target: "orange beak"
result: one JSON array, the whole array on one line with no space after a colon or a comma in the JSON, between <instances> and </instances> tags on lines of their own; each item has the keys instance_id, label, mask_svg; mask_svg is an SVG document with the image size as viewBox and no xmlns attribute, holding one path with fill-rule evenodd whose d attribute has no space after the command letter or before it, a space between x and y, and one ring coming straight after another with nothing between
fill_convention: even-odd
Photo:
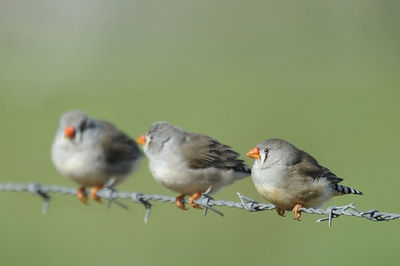
<instances>
[{"instance_id":1,"label":"orange beak","mask_svg":"<svg viewBox=\"0 0 400 266\"><path fill-rule=\"evenodd\" d=\"M249 157L251 157L249 158L260 159L261 158L259 154L259 149L256 147L252 149L245 155Z\"/></svg>"},{"instance_id":2,"label":"orange beak","mask_svg":"<svg viewBox=\"0 0 400 266\"><path fill-rule=\"evenodd\" d=\"M74 128L71 126L66 126L64 130L65 137L70 138L68 139L73 139L75 137L75 133L76 133Z\"/></svg>"},{"instance_id":3,"label":"orange beak","mask_svg":"<svg viewBox=\"0 0 400 266\"><path fill-rule=\"evenodd\" d=\"M136 139L137 143L138 143L142 145L144 145L146 143L146 139L145 135L143 135Z\"/></svg>"}]
</instances>

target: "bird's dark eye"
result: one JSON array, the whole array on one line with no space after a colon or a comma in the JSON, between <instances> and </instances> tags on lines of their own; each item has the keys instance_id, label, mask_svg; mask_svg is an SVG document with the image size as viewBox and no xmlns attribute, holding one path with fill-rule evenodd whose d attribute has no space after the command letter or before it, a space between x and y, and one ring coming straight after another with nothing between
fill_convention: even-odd
<instances>
[{"instance_id":1,"label":"bird's dark eye","mask_svg":"<svg viewBox=\"0 0 400 266\"><path fill-rule=\"evenodd\" d=\"M268 148L265 148L264 151L266 154L270 151L269 150Z\"/></svg>"}]
</instances>

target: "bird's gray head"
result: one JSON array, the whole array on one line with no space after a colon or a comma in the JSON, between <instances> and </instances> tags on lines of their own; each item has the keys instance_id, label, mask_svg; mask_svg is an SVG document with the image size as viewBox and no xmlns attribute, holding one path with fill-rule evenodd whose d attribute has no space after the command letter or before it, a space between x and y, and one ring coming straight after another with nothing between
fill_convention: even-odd
<instances>
[{"instance_id":1,"label":"bird's gray head","mask_svg":"<svg viewBox=\"0 0 400 266\"><path fill-rule=\"evenodd\" d=\"M159 153L162 151L166 144L178 142L183 138L184 138L185 132L183 129L174 126L167 122L163 121L161 122L157 122L151 125L149 129L146 134L138 138L137 141L138 143L143 145L143 148L146 154L154 154Z\"/></svg>"},{"instance_id":2,"label":"bird's gray head","mask_svg":"<svg viewBox=\"0 0 400 266\"><path fill-rule=\"evenodd\" d=\"M301 156L301 151L295 147L295 146L284 140L276 138L271 138L260 143L254 148L247 153L247 156L255 159L255 165L256 165L262 168L266 168L270 167L275 164L286 165L292 165L296 163L300 160Z\"/></svg>"},{"instance_id":3,"label":"bird's gray head","mask_svg":"<svg viewBox=\"0 0 400 266\"><path fill-rule=\"evenodd\" d=\"M74 142L78 142L81 140L83 132L89 128L94 127L94 120L89 117L86 113L77 110L73 110L65 113L61 116L60 121L60 126L59 131L61 131L64 137Z\"/></svg>"}]
</instances>

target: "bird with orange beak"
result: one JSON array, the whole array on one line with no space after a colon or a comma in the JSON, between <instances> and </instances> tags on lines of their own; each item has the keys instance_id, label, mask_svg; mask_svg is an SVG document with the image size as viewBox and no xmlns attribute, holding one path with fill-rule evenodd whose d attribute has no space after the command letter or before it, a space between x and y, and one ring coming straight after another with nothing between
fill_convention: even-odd
<instances>
[{"instance_id":1,"label":"bird with orange beak","mask_svg":"<svg viewBox=\"0 0 400 266\"><path fill-rule=\"evenodd\" d=\"M176 199L175 204L182 209L186 209L185 205L182 201L186 195L190 196L189 201L190 205L195 208L201 208L193 202L200 197L202 193L211 188L210 194L217 192L223 187L230 184L240 179L250 175L250 169L238 158L239 154L232 150L232 148L219 142L215 139L206 135L197 133L190 133L181 128L174 126L167 122L156 122L150 128L145 135L138 138L137 142L143 145L143 149L149 160L149 168L156 181L168 188L180 194Z\"/></svg>"},{"instance_id":2,"label":"bird with orange beak","mask_svg":"<svg viewBox=\"0 0 400 266\"><path fill-rule=\"evenodd\" d=\"M85 203L87 202L87 196L85 192L85 187L92 187L90 195L95 201L101 201L96 193L113 177L115 182L111 185L117 185L128 177L132 172L136 170L143 155L135 141L108 122L94 119L80 111L70 111L62 115L56 135L51 150L51 155L52 161L58 171L63 175L81 185L77 192L78 199Z\"/></svg>"},{"instance_id":3,"label":"bird with orange beak","mask_svg":"<svg viewBox=\"0 0 400 266\"><path fill-rule=\"evenodd\" d=\"M301 216L300 208L317 208L332 197L345 194L356 194L360 195L363 193L355 189L337 184L344 179L337 176L328 169L320 165L313 157L286 141L281 139L273 138L261 142L247 153L248 157L254 158L254 164L252 170L252 179L256 189L261 196L276 206L276 211L280 216L284 216L285 210L293 210L295 215L295 219L299 220Z\"/></svg>"}]
</instances>

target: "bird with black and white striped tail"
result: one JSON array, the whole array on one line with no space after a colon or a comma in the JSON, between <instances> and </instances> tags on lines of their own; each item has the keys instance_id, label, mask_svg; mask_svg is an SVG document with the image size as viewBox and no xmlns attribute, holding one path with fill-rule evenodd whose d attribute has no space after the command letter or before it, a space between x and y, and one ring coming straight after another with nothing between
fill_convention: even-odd
<instances>
[{"instance_id":1,"label":"bird with black and white striped tail","mask_svg":"<svg viewBox=\"0 0 400 266\"><path fill-rule=\"evenodd\" d=\"M276 206L276 211L280 216L284 216L285 210L293 210L295 215L295 219L299 220L301 216L300 208L315 208L319 207L326 201L335 196L346 194L353 194L362 195L362 192L355 189L337 184L344 179L337 176L328 169L322 166L310 155L284 140L276 138L272 138L264 141L248 152L247 156L255 159L252 171L252 178L256 189L260 195Z\"/></svg>"}]
</instances>

